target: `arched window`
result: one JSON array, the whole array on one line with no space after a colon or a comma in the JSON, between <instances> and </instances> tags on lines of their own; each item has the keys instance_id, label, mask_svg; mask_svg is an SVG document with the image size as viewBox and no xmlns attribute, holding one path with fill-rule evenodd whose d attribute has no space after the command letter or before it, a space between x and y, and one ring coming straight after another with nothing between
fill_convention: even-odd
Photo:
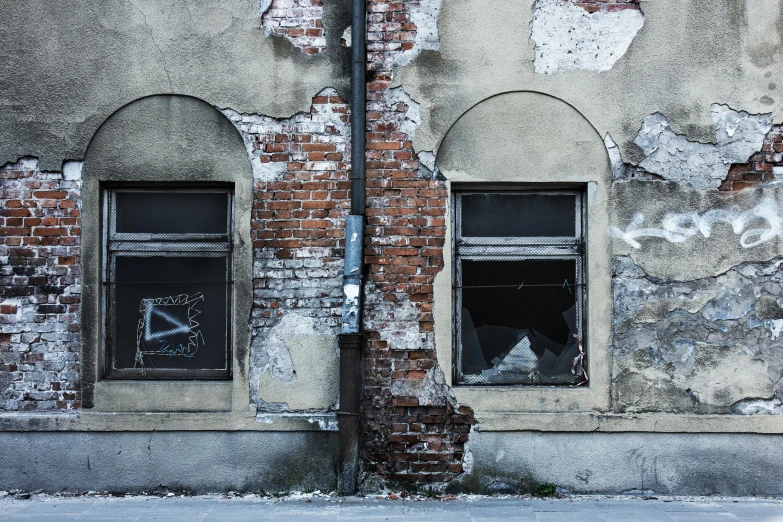
<instances>
[{"instance_id":1,"label":"arched window","mask_svg":"<svg viewBox=\"0 0 783 522\"><path fill-rule=\"evenodd\" d=\"M211 105L192 97L161 95L139 99L119 109L97 131L88 148L83 171L82 250L84 277L82 328L82 383L85 407L115 411L231 410L233 396L247 395L248 318L252 299L252 257L249 227L253 177L244 144L233 124Z\"/></svg>"}]
</instances>

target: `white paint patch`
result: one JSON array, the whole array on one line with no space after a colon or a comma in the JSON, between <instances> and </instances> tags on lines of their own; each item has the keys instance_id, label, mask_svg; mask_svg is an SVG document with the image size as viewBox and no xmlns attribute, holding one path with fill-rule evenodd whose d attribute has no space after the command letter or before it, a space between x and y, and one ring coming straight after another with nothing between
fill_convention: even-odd
<instances>
[{"instance_id":1,"label":"white paint patch","mask_svg":"<svg viewBox=\"0 0 783 522\"><path fill-rule=\"evenodd\" d=\"M348 26L344 31L341 37L341 45L345 46L346 47L351 47L352 43L352 26Z\"/></svg>"},{"instance_id":2,"label":"white paint patch","mask_svg":"<svg viewBox=\"0 0 783 522\"><path fill-rule=\"evenodd\" d=\"M82 178L83 161L68 161L63 163L63 179L69 181L74 181L81 182Z\"/></svg>"},{"instance_id":3,"label":"white paint patch","mask_svg":"<svg viewBox=\"0 0 783 522\"><path fill-rule=\"evenodd\" d=\"M695 212L667 213L658 227L643 228L645 217L643 213L636 213L624 230L610 225L609 230L610 235L618 238L636 249L641 249L640 238L661 238L672 243L683 243L698 234L708 239L711 235L713 226L718 223L730 224L734 233L740 236L740 243L743 248L751 248L781 236L783 224L777 204L773 199L769 198L759 203L756 207L744 211L735 206L727 210L713 209L700 214ZM757 227L764 224L763 228Z\"/></svg>"},{"instance_id":4,"label":"white paint patch","mask_svg":"<svg viewBox=\"0 0 783 522\"><path fill-rule=\"evenodd\" d=\"M392 110L400 104L404 104L406 107L403 120L399 122L399 132L407 135L410 140L412 140L416 130L422 121L420 108L420 104L412 99L404 90L402 86L389 89L383 92L383 99L385 104Z\"/></svg>"},{"instance_id":5,"label":"white paint patch","mask_svg":"<svg viewBox=\"0 0 783 522\"><path fill-rule=\"evenodd\" d=\"M399 67L408 65L420 54L422 50L439 50L440 38L437 23L438 18L442 4L442 0L422 0L417 4L412 5L410 12L410 21L416 25L416 34L414 42L414 46L411 50L403 51L396 55L393 62L393 66Z\"/></svg>"},{"instance_id":6,"label":"white paint patch","mask_svg":"<svg viewBox=\"0 0 783 522\"><path fill-rule=\"evenodd\" d=\"M436 159L435 154L431 151L422 151L418 153L419 163L424 166L430 171L434 171L436 167Z\"/></svg>"},{"instance_id":7,"label":"white paint patch","mask_svg":"<svg viewBox=\"0 0 783 522\"><path fill-rule=\"evenodd\" d=\"M609 156L612 172L612 177L614 180L623 179L625 174L625 165L622 159L620 149L608 133L607 133L604 139L604 143Z\"/></svg>"},{"instance_id":8,"label":"white paint patch","mask_svg":"<svg viewBox=\"0 0 783 522\"><path fill-rule=\"evenodd\" d=\"M354 333L358 332L358 323L357 319L359 312L359 302L360 286L355 284L348 284L344 286L344 298L342 324L342 333Z\"/></svg>"},{"instance_id":9,"label":"white paint patch","mask_svg":"<svg viewBox=\"0 0 783 522\"><path fill-rule=\"evenodd\" d=\"M696 189L717 189L726 177L730 168L733 163L745 163L751 155L760 150L765 136L772 126L772 114L752 114L742 111L734 111L726 105L712 104L711 109L711 116L715 125L716 144L702 143L689 141L685 136L675 134L671 129L667 118L660 113L652 114L645 119L634 141L642 150L647 157L638 164L647 171Z\"/></svg>"},{"instance_id":10,"label":"white paint patch","mask_svg":"<svg viewBox=\"0 0 783 522\"><path fill-rule=\"evenodd\" d=\"M744 399L731 406L732 413L744 415L765 414L772 414L774 415L783 413L783 404L778 398L773 398L771 399Z\"/></svg>"},{"instance_id":11,"label":"white paint patch","mask_svg":"<svg viewBox=\"0 0 783 522\"><path fill-rule=\"evenodd\" d=\"M532 6L531 39L535 42L534 69L536 73L543 74L572 70L605 71L611 69L615 62L624 55L636 35L644 24L644 14L639 10L631 9L610 13L601 12L589 13L584 9L571 3L555 0L537 0Z\"/></svg>"},{"instance_id":12,"label":"white paint patch","mask_svg":"<svg viewBox=\"0 0 783 522\"><path fill-rule=\"evenodd\" d=\"M765 321L765 327L769 329L771 334L771 340L776 341L783 331L783 319L775 319L771 320Z\"/></svg>"}]
</instances>

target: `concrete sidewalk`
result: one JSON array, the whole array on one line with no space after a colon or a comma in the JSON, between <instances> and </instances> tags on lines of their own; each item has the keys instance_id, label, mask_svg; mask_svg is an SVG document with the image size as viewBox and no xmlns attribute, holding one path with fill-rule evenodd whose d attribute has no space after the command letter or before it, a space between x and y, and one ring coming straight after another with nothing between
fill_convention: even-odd
<instances>
[{"instance_id":1,"label":"concrete sidewalk","mask_svg":"<svg viewBox=\"0 0 783 522\"><path fill-rule=\"evenodd\" d=\"M104 520L193 522L225 520L239 522L254 520L297 521L419 521L436 522L524 520L537 521L737 521L783 521L783 500L675 497L645 500L626 497L576 496L560 499L502 498L463 496L452 500L367 498L354 497L344 498L319 495L295 495L280 499L263 498L253 495L234 497L220 495L185 497L128 496L119 498L95 496L62 497L47 495L33 495L28 499L0 497L0 521L97 521Z\"/></svg>"}]
</instances>

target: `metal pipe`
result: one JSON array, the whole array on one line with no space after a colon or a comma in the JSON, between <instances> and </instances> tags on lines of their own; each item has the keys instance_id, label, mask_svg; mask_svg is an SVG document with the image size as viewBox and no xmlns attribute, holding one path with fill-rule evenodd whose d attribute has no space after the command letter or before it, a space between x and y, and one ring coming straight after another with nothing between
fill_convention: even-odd
<instances>
[{"instance_id":1,"label":"metal pipe","mask_svg":"<svg viewBox=\"0 0 783 522\"><path fill-rule=\"evenodd\" d=\"M361 352L363 341L361 327L364 227L365 202L366 98L366 0L352 0L352 37L351 120L351 213L346 218L345 254L343 287L344 293L341 332L338 338L340 353L340 394L338 414L338 492L343 495L355 494L358 485L360 420L359 413L361 394Z\"/></svg>"},{"instance_id":2,"label":"metal pipe","mask_svg":"<svg viewBox=\"0 0 783 522\"><path fill-rule=\"evenodd\" d=\"M366 90L366 0L353 0L351 38L352 60L351 95L351 144L352 148L351 157L351 214L358 215L365 215L365 190Z\"/></svg>"}]
</instances>

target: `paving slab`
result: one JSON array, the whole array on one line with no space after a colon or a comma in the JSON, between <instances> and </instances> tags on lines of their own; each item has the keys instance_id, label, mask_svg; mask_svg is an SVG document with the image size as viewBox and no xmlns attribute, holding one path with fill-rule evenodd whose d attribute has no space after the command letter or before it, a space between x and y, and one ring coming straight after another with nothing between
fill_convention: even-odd
<instances>
[{"instance_id":1,"label":"paving slab","mask_svg":"<svg viewBox=\"0 0 783 522\"><path fill-rule=\"evenodd\" d=\"M256 495L238 496L212 495L192 497L180 496L165 497L145 496L108 497L96 496L62 497L47 495L34 495L25 500L5 496L0 498L0 522L63 521L68 520L88 522L120 520L138 522L164 521L168 522L265 521L328 522L388 521L395 522L506 522L513 520L545 522L567 520L571 522L590 521L617 522L646 521L684 522L717 521L750 521L783 522L783 499L732 499L708 497L668 497L646 500L640 498L593 496L571 496L561 499L540 499L512 497L459 496L448 499L369 497L346 497L297 494L282 498L269 498Z\"/></svg>"}]
</instances>

